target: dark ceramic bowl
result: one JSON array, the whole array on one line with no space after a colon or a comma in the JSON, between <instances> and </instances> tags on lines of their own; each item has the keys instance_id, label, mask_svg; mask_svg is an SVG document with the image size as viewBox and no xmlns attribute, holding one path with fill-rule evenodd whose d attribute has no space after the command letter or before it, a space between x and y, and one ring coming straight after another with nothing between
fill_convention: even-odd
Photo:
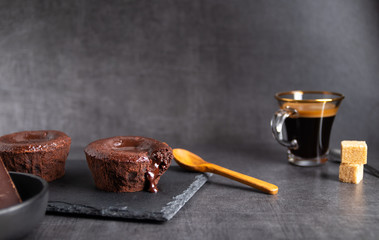
<instances>
[{"instance_id":1,"label":"dark ceramic bowl","mask_svg":"<svg viewBox=\"0 0 379 240\"><path fill-rule=\"evenodd\" d=\"M0 210L0 224L1 228L0 235L0 239L15 239L23 237L32 231L39 225L45 214L48 198L48 185L46 181L39 177L34 175L25 173L9 172L12 179L19 193L22 200L22 203L6 208Z\"/></svg>"}]
</instances>

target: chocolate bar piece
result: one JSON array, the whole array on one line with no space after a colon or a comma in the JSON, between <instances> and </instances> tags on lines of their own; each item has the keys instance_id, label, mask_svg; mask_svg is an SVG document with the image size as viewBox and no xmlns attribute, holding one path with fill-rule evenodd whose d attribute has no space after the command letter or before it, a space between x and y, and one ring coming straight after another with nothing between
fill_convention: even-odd
<instances>
[{"instance_id":1,"label":"chocolate bar piece","mask_svg":"<svg viewBox=\"0 0 379 240\"><path fill-rule=\"evenodd\" d=\"M0 161L0 209L6 208L16 204L21 203L21 199L13 182L7 170L4 165L4 164L1 158Z\"/></svg>"}]
</instances>

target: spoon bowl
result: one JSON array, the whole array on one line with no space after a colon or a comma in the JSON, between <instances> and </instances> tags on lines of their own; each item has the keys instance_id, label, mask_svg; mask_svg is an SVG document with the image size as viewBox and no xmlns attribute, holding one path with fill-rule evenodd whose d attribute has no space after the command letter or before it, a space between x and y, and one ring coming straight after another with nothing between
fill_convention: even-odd
<instances>
[{"instance_id":1,"label":"spoon bowl","mask_svg":"<svg viewBox=\"0 0 379 240\"><path fill-rule=\"evenodd\" d=\"M173 152L175 159L179 166L187 170L192 171L206 172L206 166L207 162L197 155L191 152L184 149L173 149Z\"/></svg>"},{"instance_id":2,"label":"spoon bowl","mask_svg":"<svg viewBox=\"0 0 379 240\"><path fill-rule=\"evenodd\" d=\"M210 172L224 176L255 188L269 194L278 194L278 187L272 184L249 176L233 171L211 163L207 162L197 155L189 151L184 149L180 149L176 148L177 149L173 149L173 154L178 165L183 168L190 171L206 172Z\"/></svg>"}]
</instances>

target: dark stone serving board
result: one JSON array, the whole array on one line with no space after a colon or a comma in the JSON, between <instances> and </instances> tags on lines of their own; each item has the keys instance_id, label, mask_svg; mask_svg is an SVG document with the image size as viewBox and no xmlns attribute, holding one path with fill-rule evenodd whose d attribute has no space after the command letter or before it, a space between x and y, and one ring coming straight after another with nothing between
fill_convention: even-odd
<instances>
[{"instance_id":1,"label":"dark stone serving board","mask_svg":"<svg viewBox=\"0 0 379 240\"><path fill-rule=\"evenodd\" d=\"M182 169L174 162L167 172L162 176L158 185L159 193L150 193L145 191L132 193L114 193L106 192L96 189L92 177L85 160L69 160L66 164L66 173L64 177L49 183L49 201L47 209L47 213L73 214L79 216L102 217L108 218L131 219L159 221L169 221L180 209L201 187L207 180L210 175L201 173L189 172Z\"/></svg>"}]
</instances>

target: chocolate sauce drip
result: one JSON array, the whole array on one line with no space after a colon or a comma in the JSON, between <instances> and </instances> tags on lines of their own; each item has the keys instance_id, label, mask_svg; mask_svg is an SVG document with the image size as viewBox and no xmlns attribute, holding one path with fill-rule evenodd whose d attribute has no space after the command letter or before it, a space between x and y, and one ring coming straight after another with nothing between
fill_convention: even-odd
<instances>
[{"instance_id":1,"label":"chocolate sauce drip","mask_svg":"<svg viewBox=\"0 0 379 240\"><path fill-rule=\"evenodd\" d=\"M163 172L167 170L168 168L169 162L172 158L172 156L171 152L166 149L163 151L154 152L151 156L152 164L151 163L150 168L146 173L146 177L148 184L147 188L149 192L156 193L158 192L157 184L156 184Z\"/></svg>"},{"instance_id":2,"label":"chocolate sauce drip","mask_svg":"<svg viewBox=\"0 0 379 240\"><path fill-rule=\"evenodd\" d=\"M148 191L153 193L157 193L158 191L158 189L156 183L155 183L157 178L160 176L159 173L159 165L156 163L154 163L154 167L148 171L147 170L146 177L148 181Z\"/></svg>"}]
</instances>

